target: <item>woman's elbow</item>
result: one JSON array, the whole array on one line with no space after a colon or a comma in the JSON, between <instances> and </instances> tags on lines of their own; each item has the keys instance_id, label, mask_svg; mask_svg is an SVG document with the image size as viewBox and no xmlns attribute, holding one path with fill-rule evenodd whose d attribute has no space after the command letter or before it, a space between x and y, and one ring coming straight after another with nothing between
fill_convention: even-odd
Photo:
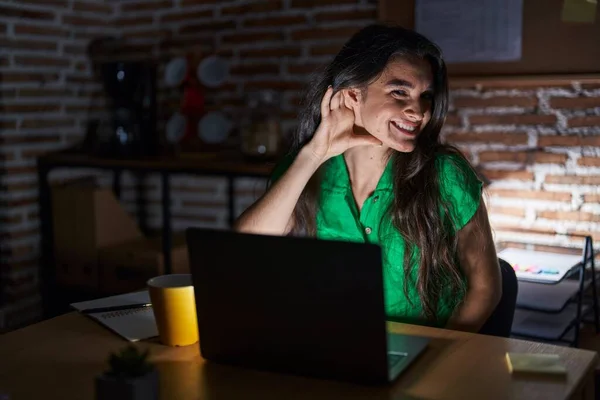
<instances>
[{"instance_id":1,"label":"woman's elbow","mask_svg":"<svg viewBox=\"0 0 600 400\"><path fill-rule=\"evenodd\" d=\"M498 306L502 299L503 293L503 289L501 285L500 286L495 289L497 290L494 290L494 294L492 304L492 311L496 309L497 305Z\"/></svg>"},{"instance_id":2,"label":"woman's elbow","mask_svg":"<svg viewBox=\"0 0 600 400\"><path fill-rule=\"evenodd\" d=\"M501 278L500 277L500 281L493 285L488 289L489 309L488 311L490 314L497 308L501 301L503 296L503 290Z\"/></svg>"},{"instance_id":3,"label":"woman's elbow","mask_svg":"<svg viewBox=\"0 0 600 400\"><path fill-rule=\"evenodd\" d=\"M499 265L498 270L499 272L496 279L495 286L494 308L499 304L503 296L503 277L502 275L500 266Z\"/></svg>"},{"instance_id":4,"label":"woman's elbow","mask_svg":"<svg viewBox=\"0 0 600 400\"><path fill-rule=\"evenodd\" d=\"M238 233L250 233L251 231L247 219L243 217L243 215L234 220L234 221L232 225L231 230Z\"/></svg>"}]
</instances>

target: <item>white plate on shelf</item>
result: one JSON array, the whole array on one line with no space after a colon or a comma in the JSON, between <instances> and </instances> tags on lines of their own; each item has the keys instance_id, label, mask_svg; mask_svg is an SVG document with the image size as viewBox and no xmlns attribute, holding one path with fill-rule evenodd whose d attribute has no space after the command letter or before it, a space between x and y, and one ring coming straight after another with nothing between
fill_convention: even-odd
<instances>
[{"instance_id":1,"label":"white plate on shelf","mask_svg":"<svg viewBox=\"0 0 600 400\"><path fill-rule=\"evenodd\" d=\"M212 55L203 59L199 64L197 68L197 77L201 83L208 87L214 88L219 86L224 83L228 76L229 72L229 65L227 61L219 56Z\"/></svg>"},{"instance_id":2,"label":"white plate on shelf","mask_svg":"<svg viewBox=\"0 0 600 400\"><path fill-rule=\"evenodd\" d=\"M165 74L164 79L167 86L171 87L175 87L181 84L185 78L187 71L187 60L183 57L178 57L170 61L165 68Z\"/></svg>"},{"instance_id":3,"label":"white plate on shelf","mask_svg":"<svg viewBox=\"0 0 600 400\"><path fill-rule=\"evenodd\" d=\"M182 139L184 137L187 123L187 119L180 113L176 111L169 119L166 124L165 131L166 129L166 138L168 142L174 144L179 143Z\"/></svg>"},{"instance_id":4,"label":"white plate on shelf","mask_svg":"<svg viewBox=\"0 0 600 400\"><path fill-rule=\"evenodd\" d=\"M228 138L233 126L232 121L222 112L215 111L205 114L200 120L198 126L198 136L205 142L211 144L219 144L224 142Z\"/></svg>"}]
</instances>

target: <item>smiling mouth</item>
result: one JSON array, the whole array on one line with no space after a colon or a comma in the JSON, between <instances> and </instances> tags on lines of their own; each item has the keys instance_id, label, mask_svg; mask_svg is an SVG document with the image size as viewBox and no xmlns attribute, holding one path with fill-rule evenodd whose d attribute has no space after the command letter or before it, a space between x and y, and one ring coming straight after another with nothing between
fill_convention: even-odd
<instances>
[{"instance_id":1,"label":"smiling mouth","mask_svg":"<svg viewBox=\"0 0 600 400\"><path fill-rule=\"evenodd\" d=\"M414 137L418 132L417 126L413 125L406 124L398 121L392 121L391 123L397 131L407 136Z\"/></svg>"}]
</instances>

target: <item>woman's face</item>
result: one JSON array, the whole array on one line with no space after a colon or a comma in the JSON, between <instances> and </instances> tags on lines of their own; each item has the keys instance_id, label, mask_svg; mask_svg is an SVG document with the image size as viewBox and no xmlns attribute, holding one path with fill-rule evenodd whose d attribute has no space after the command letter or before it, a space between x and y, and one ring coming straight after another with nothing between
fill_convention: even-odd
<instances>
[{"instance_id":1,"label":"woman's face","mask_svg":"<svg viewBox=\"0 0 600 400\"><path fill-rule=\"evenodd\" d=\"M382 141L383 145L400 152L411 152L415 149L416 138L422 131L431 118L433 94L433 78L430 64L426 60L401 58L389 62L380 77L367 87L366 91L350 90L348 97L355 114L355 125Z\"/></svg>"}]
</instances>

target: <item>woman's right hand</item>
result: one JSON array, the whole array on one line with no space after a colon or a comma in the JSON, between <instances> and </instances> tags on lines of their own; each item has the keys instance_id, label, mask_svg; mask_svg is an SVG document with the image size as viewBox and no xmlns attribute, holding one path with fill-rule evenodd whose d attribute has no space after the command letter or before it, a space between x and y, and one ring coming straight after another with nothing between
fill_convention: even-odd
<instances>
[{"instance_id":1,"label":"woman's right hand","mask_svg":"<svg viewBox=\"0 0 600 400\"><path fill-rule=\"evenodd\" d=\"M321 121L313 137L305 147L310 153L313 156L322 163L331 158L343 153L348 149L356 146L369 145L379 146L383 143L371 135L359 135L354 132L354 125L355 121L354 110L348 107L344 92L340 91L333 95L333 88L330 86L325 93L322 99L321 106Z\"/></svg>"}]
</instances>

